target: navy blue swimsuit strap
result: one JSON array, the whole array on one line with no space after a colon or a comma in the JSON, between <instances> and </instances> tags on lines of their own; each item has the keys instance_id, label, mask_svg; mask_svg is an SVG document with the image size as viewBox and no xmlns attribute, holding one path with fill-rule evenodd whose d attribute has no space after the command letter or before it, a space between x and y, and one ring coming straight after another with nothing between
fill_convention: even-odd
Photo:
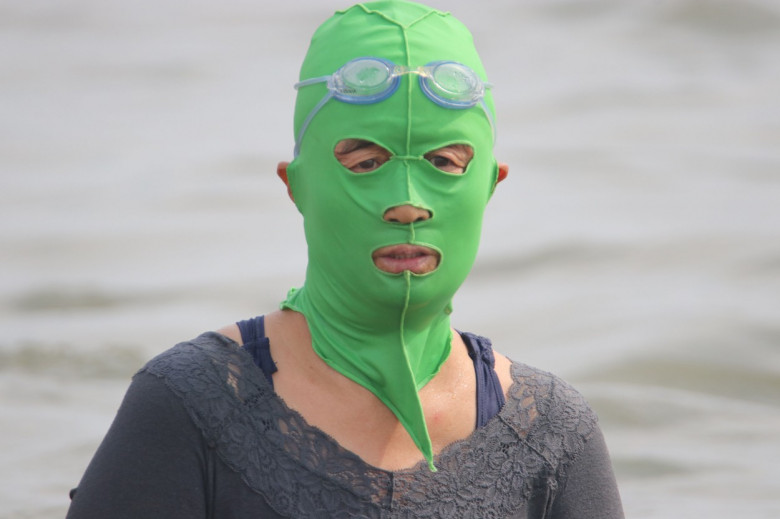
<instances>
[{"instance_id":1,"label":"navy blue swimsuit strap","mask_svg":"<svg viewBox=\"0 0 780 519\"><path fill-rule=\"evenodd\" d=\"M495 360L490 340L486 338L469 333L460 333L467 347L469 355L474 363L476 378L477 415L476 428L482 427L499 412L505 403L504 393L495 370ZM273 387L272 374L278 370L270 354L270 343L264 332L264 317L260 316L251 319L237 322L241 335L244 349L250 353L256 365L260 368L268 382Z\"/></svg>"},{"instance_id":2,"label":"navy blue swimsuit strap","mask_svg":"<svg viewBox=\"0 0 780 519\"><path fill-rule=\"evenodd\" d=\"M270 349L270 340L265 336L264 323L264 315L250 319L237 322L242 338L243 347L252 357L255 363L261 370L273 389L273 383L272 374L277 371L277 367L271 356Z\"/></svg>"},{"instance_id":3,"label":"navy blue swimsuit strap","mask_svg":"<svg viewBox=\"0 0 780 519\"><path fill-rule=\"evenodd\" d=\"M476 428L482 427L499 412L505 403L504 392L495 369L495 359L491 341L487 338L468 333L459 332L467 347L469 355L474 363L476 378L477 413Z\"/></svg>"}]
</instances>

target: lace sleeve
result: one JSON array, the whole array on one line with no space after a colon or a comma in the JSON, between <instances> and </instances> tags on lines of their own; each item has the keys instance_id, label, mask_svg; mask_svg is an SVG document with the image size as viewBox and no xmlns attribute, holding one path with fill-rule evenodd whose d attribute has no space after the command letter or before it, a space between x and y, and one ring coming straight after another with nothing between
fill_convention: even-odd
<instances>
[{"instance_id":1,"label":"lace sleeve","mask_svg":"<svg viewBox=\"0 0 780 519\"><path fill-rule=\"evenodd\" d=\"M596 428L587 440L583 450L566 468L566 478L554 502L551 519L569 519L573 518L592 519L624 519L624 513L606 446L600 429Z\"/></svg>"},{"instance_id":2,"label":"lace sleeve","mask_svg":"<svg viewBox=\"0 0 780 519\"><path fill-rule=\"evenodd\" d=\"M204 447L202 437L179 400L158 377L142 372L134 378L114 421L87 469L73 497L67 519L109 517L113 519L138 518L194 519L206 517L204 490L208 450Z\"/></svg>"},{"instance_id":3,"label":"lace sleeve","mask_svg":"<svg viewBox=\"0 0 780 519\"><path fill-rule=\"evenodd\" d=\"M624 516L608 452L598 422L597 416L585 399L575 388L556 376L518 363L513 365L513 374L518 382L512 387L511 402L519 408L516 414L520 419L512 425L519 435L550 467L548 514L551 519L618 519Z\"/></svg>"}]
</instances>

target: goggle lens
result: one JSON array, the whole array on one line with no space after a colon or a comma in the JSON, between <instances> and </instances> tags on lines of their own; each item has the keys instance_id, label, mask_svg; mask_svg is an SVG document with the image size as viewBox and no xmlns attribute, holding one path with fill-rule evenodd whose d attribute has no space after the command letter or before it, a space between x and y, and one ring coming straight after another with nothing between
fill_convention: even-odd
<instances>
[{"instance_id":1,"label":"goggle lens","mask_svg":"<svg viewBox=\"0 0 780 519\"><path fill-rule=\"evenodd\" d=\"M336 74L330 77L328 84L337 99L346 102L360 104L368 104L378 102L390 96L398 88L399 79L393 72L394 67L392 63L374 58L359 58L349 62L338 70Z\"/></svg>"},{"instance_id":2,"label":"goggle lens","mask_svg":"<svg viewBox=\"0 0 780 519\"><path fill-rule=\"evenodd\" d=\"M458 63L450 62L439 62L427 65L428 73L421 75L421 86L428 97L441 105L452 108L465 108L473 106L484 96L484 84L472 70Z\"/></svg>"}]
</instances>

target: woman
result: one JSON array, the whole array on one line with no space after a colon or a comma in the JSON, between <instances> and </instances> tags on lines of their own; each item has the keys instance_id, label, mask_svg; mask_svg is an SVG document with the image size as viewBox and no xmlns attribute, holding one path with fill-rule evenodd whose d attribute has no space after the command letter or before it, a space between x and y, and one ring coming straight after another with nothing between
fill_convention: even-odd
<instances>
[{"instance_id":1,"label":"woman","mask_svg":"<svg viewBox=\"0 0 780 519\"><path fill-rule=\"evenodd\" d=\"M595 416L582 397L562 380L493 352L490 340L451 328L451 300L475 261L484 207L509 168L493 159L494 111L488 83L468 30L450 15L411 2L385 1L358 5L337 13L316 31L302 67L295 113L295 160L280 163L277 171L304 220L309 259L304 286L290 292L278 311L201 335L156 357L136 375L114 423L76 490L68 517L430 517L617 518L623 515L609 459Z\"/></svg>"}]
</instances>

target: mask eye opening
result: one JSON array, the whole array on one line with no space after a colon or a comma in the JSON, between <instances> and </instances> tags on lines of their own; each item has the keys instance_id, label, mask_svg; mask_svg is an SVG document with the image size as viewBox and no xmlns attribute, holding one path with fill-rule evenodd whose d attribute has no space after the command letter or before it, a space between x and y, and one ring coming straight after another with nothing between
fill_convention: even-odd
<instances>
[{"instance_id":1,"label":"mask eye opening","mask_svg":"<svg viewBox=\"0 0 780 519\"><path fill-rule=\"evenodd\" d=\"M374 171L391 159L393 155L389 150L379 144L369 140L356 138L347 138L339 141L334 147L333 153L337 161L345 168L351 172L356 174L367 173Z\"/></svg>"},{"instance_id":2,"label":"mask eye opening","mask_svg":"<svg viewBox=\"0 0 780 519\"><path fill-rule=\"evenodd\" d=\"M454 142L449 144L436 148L424 154L424 158L435 168L444 173L457 176L461 176L467 173L474 156L474 149L470 144L462 142Z\"/></svg>"}]
</instances>

